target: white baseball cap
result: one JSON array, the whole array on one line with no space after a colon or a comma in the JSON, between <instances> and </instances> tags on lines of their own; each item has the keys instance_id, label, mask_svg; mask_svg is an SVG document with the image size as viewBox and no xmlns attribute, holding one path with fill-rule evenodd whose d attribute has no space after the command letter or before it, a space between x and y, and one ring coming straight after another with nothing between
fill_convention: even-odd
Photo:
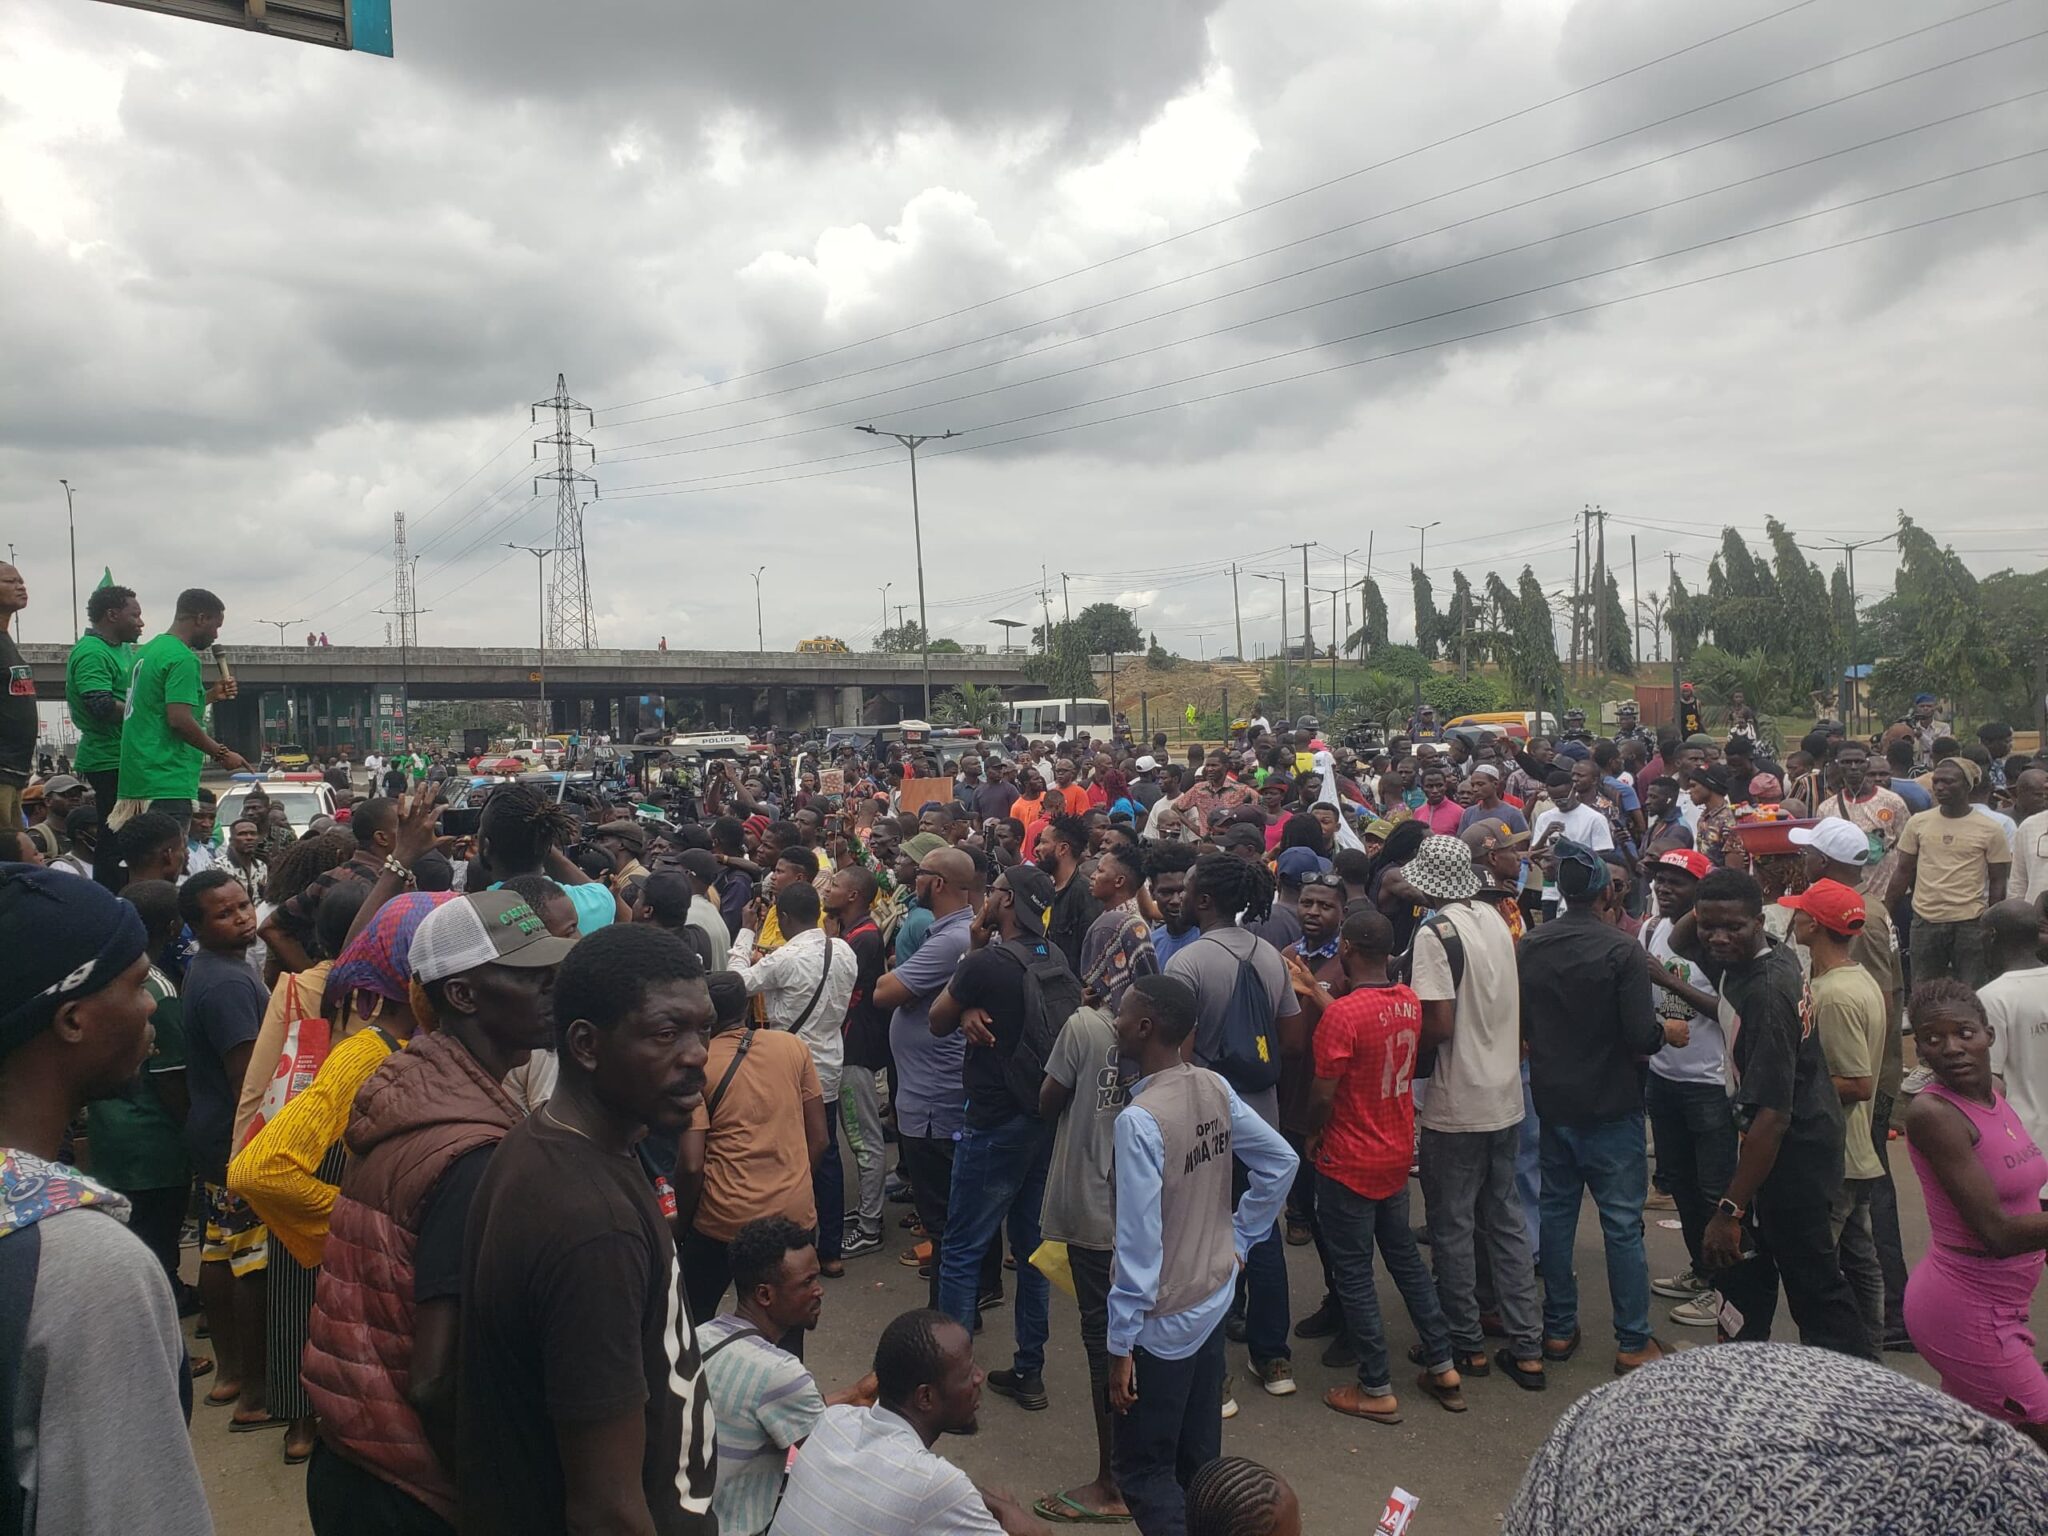
<instances>
[{"instance_id":1,"label":"white baseball cap","mask_svg":"<svg viewBox=\"0 0 2048 1536\"><path fill-rule=\"evenodd\" d=\"M420 922L408 952L414 976L425 983L493 964L519 968L549 967L561 963L577 941L553 936L525 899L513 891L495 890L469 894L441 905Z\"/></svg>"},{"instance_id":2,"label":"white baseball cap","mask_svg":"<svg viewBox=\"0 0 2048 1536\"><path fill-rule=\"evenodd\" d=\"M1141 773L1156 771L1159 766L1155 758L1148 754L1139 756L1135 763L1136 769Z\"/></svg>"},{"instance_id":3,"label":"white baseball cap","mask_svg":"<svg viewBox=\"0 0 2048 1536\"><path fill-rule=\"evenodd\" d=\"M1870 842L1866 833L1844 817L1828 817L1820 820L1810 828L1796 827L1789 829L1788 838L1794 845L1814 848L1832 862L1861 865L1869 862Z\"/></svg>"}]
</instances>

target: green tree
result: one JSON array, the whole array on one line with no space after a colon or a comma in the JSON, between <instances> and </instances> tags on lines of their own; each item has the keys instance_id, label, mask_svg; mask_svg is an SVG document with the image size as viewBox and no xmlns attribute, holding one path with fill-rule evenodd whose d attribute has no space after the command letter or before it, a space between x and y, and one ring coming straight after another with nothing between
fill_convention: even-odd
<instances>
[{"instance_id":1,"label":"green tree","mask_svg":"<svg viewBox=\"0 0 2048 1536\"><path fill-rule=\"evenodd\" d=\"M1733 655L1765 648L1772 641L1778 600L1771 568L1755 559L1742 536L1732 528L1723 530L1722 547L1709 566L1705 628L1710 629L1715 645Z\"/></svg>"},{"instance_id":2,"label":"green tree","mask_svg":"<svg viewBox=\"0 0 2048 1536\"><path fill-rule=\"evenodd\" d=\"M872 647L875 652L900 654L911 653L921 653L924 648L924 629L916 620L910 620L898 626L883 629L875 636Z\"/></svg>"},{"instance_id":3,"label":"green tree","mask_svg":"<svg viewBox=\"0 0 2048 1536\"><path fill-rule=\"evenodd\" d=\"M939 722L951 723L988 729L1000 727L1005 719L1007 708L997 687L964 682L934 699L934 712Z\"/></svg>"},{"instance_id":4,"label":"green tree","mask_svg":"<svg viewBox=\"0 0 2048 1536\"><path fill-rule=\"evenodd\" d=\"M1444 619L1442 639L1445 654L1465 667L1477 660L1487 649L1488 630L1480 614L1472 585L1462 569L1454 569L1452 598Z\"/></svg>"},{"instance_id":5,"label":"green tree","mask_svg":"<svg viewBox=\"0 0 2048 1536\"><path fill-rule=\"evenodd\" d=\"M1448 674L1437 674L1424 681L1421 686L1422 699L1437 710L1439 719L1445 721L1463 714L1496 712L1508 706L1502 688L1494 679L1478 676L1463 680Z\"/></svg>"},{"instance_id":6,"label":"green tree","mask_svg":"<svg viewBox=\"0 0 2048 1536\"><path fill-rule=\"evenodd\" d=\"M1634 671L1632 635L1627 614L1620 598L1615 572L1609 569L1603 595L1601 620L1604 627L1605 656L1598 658L1605 672L1632 675Z\"/></svg>"},{"instance_id":7,"label":"green tree","mask_svg":"<svg viewBox=\"0 0 2048 1536\"><path fill-rule=\"evenodd\" d=\"M2014 663L2006 648L2007 635L1990 621L1979 584L1962 560L1902 513L1899 518L1898 549L1900 560L1893 593L1872 614L1884 647L1884 657L1872 670L1871 695L1879 710L1901 715L1913 694L1924 689L1938 692L1966 707L1996 693ZM2011 638L2033 641L2039 633Z\"/></svg>"},{"instance_id":8,"label":"green tree","mask_svg":"<svg viewBox=\"0 0 2048 1536\"><path fill-rule=\"evenodd\" d=\"M1773 551L1772 584L1774 601L1765 630L1764 645L1774 656L1782 658L1795 681L1804 692L1819 689L1832 692L1841 653L1828 581L1798 546L1791 532L1775 518L1767 520L1766 529Z\"/></svg>"},{"instance_id":9,"label":"green tree","mask_svg":"<svg viewBox=\"0 0 2048 1536\"><path fill-rule=\"evenodd\" d=\"M1702 599L1688 590L1674 568L1671 574L1670 585L1665 606L1665 622L1671 636L1673 659L1682 664L1690 658L1699 645L1705 625L1704 611Z\"/></svg>"},{"instance_id":10,"label":"green tree","mask_svg":"<svg viewBox=\"0 0 2048 1536\"><path fill-rule=\"evenodd\" d=\"M1097 655L1113 651L1127 653L1145 650L1144 637L1128 610L1112 602L1099 602L1087 606L1071 621L1062 620L1054 626L1055 637L1070 626L1088 654ZM1045 644L1045 629L1042 623L1034 628L1034 643Z\"/></svg>"},{"instance_id":11,"label":"green tree","mask_svg":"<svg viewBox=\"0 0 2048 1536\"><path fill-rule=\"evenodd\" d=\"M1420 566L1411 566L1411 578L1414 602L1415 646L1428 661L1439 657L1443 621L1434 604L1432 585L1426 573Z\"/></svg>"},{"instance_id":12,"label":"green tree","mask_svg":"<svg viewBox=\"0 0 2048 1536\"><path fill-rule=\"evenodd\" d=\"M1361 627L1346 639L1345 648L1347 652L1356 653L1369 660L1375 658L1388 644L1388 617L1385 599L1376 581L1366 578L1360 582L1361 605Z\"/></svg>"}]
</instances>

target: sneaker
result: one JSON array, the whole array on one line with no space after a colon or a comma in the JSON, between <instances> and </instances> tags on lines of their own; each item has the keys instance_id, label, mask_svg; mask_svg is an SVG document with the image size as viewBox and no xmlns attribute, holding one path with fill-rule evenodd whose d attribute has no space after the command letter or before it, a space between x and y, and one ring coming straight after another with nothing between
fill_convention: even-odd
<instances>
[{"instance_id":1,"label":"sneaker","mask_svg":"<svg viewBox=\"0 0 2048 1536\"><path fill-rule=\"evenodd\" d=\"M1225 1420L1233 1419L1239 1413L1239 1408L1227 1379L1222 1390L1222 1403L1220 1417Z\"/></svg>"},{"instance_id":2,"label":"sneaker","mask_svg":"<svg viewBox=\"0 0 2048 1536\"><path fill-rule=\"evenodd\" d=\"M885 1199L892 1204L911 1204L912 1196L909 1186L901 1181L892 1178L885 1185Z\"/></svg>"},{"instance_id":3,"label":"sneaker","mask_svg":"<svg viewBox=\"0 0 2048 1536\"><path fill-rule=\"evenodd\" d=\"M1224 1321L1224 1331L1227 1340L1234 1343L1243 1343L1247 1337L1248 1329L1245 1314L1237 1312L1228 1312Z\"/></svg>"},{"instance_id":4,"label":"sneaker","mask_svg":"<svg viewBox=\"0 0 2048 1536\"><path fill-rule=\"evenodd\" d=\"M1651 1288L1657 1295L1683 1300L1690 1300L1711 1289L1710 1285L1689 1267L1677 1275L1652 1279Z\"/></svg>"},{"instance_id":5,"label":"sneaker","mask_svg":"<svg viewBox=\"0 0 2048 1536\"><path fill-rule=\"evenodd\" d=\"M1327 1338L1340 1334L1343 1324L1341 1306L1332 1298L1327 1298L1316 1310L1299 1321L1293 1329L1294 1337L1301 1339Z\"/></svg>"},{"instance_id":6,"label":"sneaker","mask_svg":"<svg viewBox=\"0 0 2048 1536\"><path fill-rule=\"evenodd\" d=\"M1276 1358L1261 1362L1254 1362L1254 1372L1267 1394L1277 1397L1293 1395L1298 1389L1291 1367L1291 1361L1285 1358Z\"/></svg>"},{"instance_id":7,"label":"sneaker","mask_svg":"<svg viewBox=\"0 0 2048 1536\"><path fill-rule=\"evenodd\" d=\"M1016 1402L1020 1407L1028 1411L1042 1411L1048 1407L1049 1401L1041 1374L1022 1374L1012 1369L987 1372L986 1384L993 1391Z\"/></svg>"},{"instance_id":8,"label":"sneaker","mask_svg":"<svg viewBox=\"0 0 2048 1536\"><path fill-rule=\"evenodd\" d=\"M989 1310L1003 1306L1005 1301L1004 1291L996 1289L983 1293L978 1297L976 1305L978 1310Z\"/></svg>"},{"instance_id":9,"label":"sneaker","mask_svg":"<svg viewBox=\"0 0 2048 1536\"><path fill-rule=\"evenodd\" d=\"M849 1227L843 1235L842 1252L844 1257L849 1258L880 1250L884 1244L880 1232L869 1233L861 1231L857 1228Z\"/></svg>"},{"instance_id":10,"label":"sneaker","mask_svg":"<svg viewBox=\"0 0 2048 1536\"><path fill-rule=\"evenodd\" d=\"M1686 1327L1713 1328L1717 1326L1720 1301L1718 1292L1710 1289L1699 1293L1691 1299L1670 1310L1668 1317L1674 1324Z\"/></svg>"}]
</instances>

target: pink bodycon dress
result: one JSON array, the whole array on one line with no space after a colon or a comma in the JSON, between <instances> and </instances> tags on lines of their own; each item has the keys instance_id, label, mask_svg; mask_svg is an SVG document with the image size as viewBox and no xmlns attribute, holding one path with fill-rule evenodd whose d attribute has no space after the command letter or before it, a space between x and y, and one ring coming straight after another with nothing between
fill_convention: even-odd
<instances>
[{"instance_id":1,"label":"pink bodycon dress","mask_svg":"<svg viewBox=\"0 0 2048 1536\"><path fill-rule=\"evenodd\" d=\"M2039 1250L2003 1258L1984 1256L1982 1240L1960 1215L1917 1148L1908 1148L1924 1192L1931 1233L1930 1249L1912 1272L1904 1297L1905 1324L1919 1354L1939 1371L1943 1390L1990 1416L2009 1423L2048 1424L2048 1374L2035 1356L2035 1341L2028 1325L2031 1300L2048 1255ZM1976 1136L1975 1150L2007 1214L2038 1213L2048 1163L2002 1094L1988 1108L1967 1100L1936 1082L1921 1091L1950 1103L1968 1119Z\"/></svg>"}]
</instances>

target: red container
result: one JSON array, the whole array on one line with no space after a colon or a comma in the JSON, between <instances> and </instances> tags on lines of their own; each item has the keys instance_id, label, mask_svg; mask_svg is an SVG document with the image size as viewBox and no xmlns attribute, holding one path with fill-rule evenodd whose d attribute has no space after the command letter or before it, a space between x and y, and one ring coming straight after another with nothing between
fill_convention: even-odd
<instances>
[{"instance_id":1,"label":"red container","mask_svg":"<svg viewBox=\"0 0 2048 1536\"><path fill-rule=\"evenodd\" d=\"M1742 841L1745 850L1752 858L1797 852L1788 835L1793 828L1812 828L1819 818L1803 817L1762 820L1738 820L1732 830Z\"/></svg>"}]
</instances>

